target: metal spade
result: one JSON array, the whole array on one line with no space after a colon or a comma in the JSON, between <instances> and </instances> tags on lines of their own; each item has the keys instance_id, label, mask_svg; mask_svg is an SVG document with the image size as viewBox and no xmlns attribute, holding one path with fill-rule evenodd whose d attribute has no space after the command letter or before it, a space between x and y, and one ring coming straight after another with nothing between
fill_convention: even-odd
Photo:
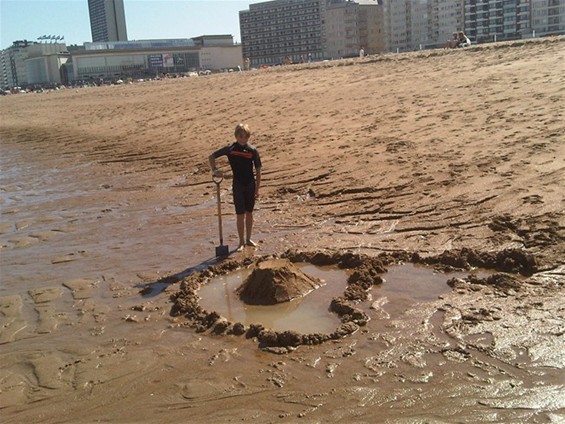
<instances>
[{"instance_id":1,"label":"metal spade","mask_svg":"<svg viewBox=\"0 0 565 424\"><path fill-rule=\"evenodd\" d=\"M223 177L213 177L213 181L216 185L217 197L218 219L219 227L219 233L220 245L215 248L216 257L225 257L229 256L229 250L228 246L223 244L222 218L221 209L220 189L220 185L223 180Z\"/></svg>"}]
</instances>

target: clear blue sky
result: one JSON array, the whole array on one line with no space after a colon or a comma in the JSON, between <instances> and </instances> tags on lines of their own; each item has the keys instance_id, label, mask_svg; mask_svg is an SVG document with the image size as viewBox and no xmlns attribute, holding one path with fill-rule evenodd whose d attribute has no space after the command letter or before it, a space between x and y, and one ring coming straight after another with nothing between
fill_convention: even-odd
<instances>
[{"instance_id":1,"label":"clear blue sky","mask_svg":"<svg viewBox=\"0 0 565 424\"><path fill-rule=\"evenodd\" d=\"M267 0L246 1L234 0L124 0L128 40L172 38L189 38L202 35L231 34L237 42L241 41L239 26L239 10L248 10L249 4L262 2ZM0 49L8 48L14 40L36 41L41 35L63 36L66 44L81 44L92 41L87 0L0 0Z\"/></svg>"}]
</instances>

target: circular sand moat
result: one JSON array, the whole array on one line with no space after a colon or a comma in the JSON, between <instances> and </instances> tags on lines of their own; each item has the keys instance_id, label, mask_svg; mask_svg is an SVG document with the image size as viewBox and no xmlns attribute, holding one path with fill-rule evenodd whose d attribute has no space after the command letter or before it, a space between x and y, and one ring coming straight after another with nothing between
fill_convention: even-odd
<instances>
[{"instance_id":1,"label":"circular sand moat","mask_svg":"<svg viewBox=\"0 0 565 424\"><path fill-rule=\"evenodd\" d=\"M494 253L482 253L463 248L457 251L445 252L439 256L424 258L415 253L404 252L384 253L374 257L348 252L301 252L290 250L278 256L226 260L205 270L193 273L182 281L179 292L172 295L173 305L171 316L183 316L186 320L184 324L199 332L238 335L257 340L260 348L277 353L286 353L301 345L314 345L345 337L355 332L370 320L365 303L369 300L372 288L383 283L382 276L390 265L409 262L431 266L442 271L469 270L476 267L517 274L530 275L536 270L535 258L518 250L510 250ZM241 301L266 307L297 301L323 286L324 282L301 271L296 263L304 263L319 266L333 266L348 272L344 292L327 300L327 309L340 320L333 331L303 333L295 330L276 330L269 328L262 322L249 323L230 320L216 310L208 311L201 304L200 289L220 276L227 276L239 270L249 269L250 273L236 291ZM454 278L447 283L452 287L467 283L492 285L501 289L521 284L519 279L509 274L495 273L485 278L479 275L470 275L464 278Z\"/></svg>"}]
</instances>

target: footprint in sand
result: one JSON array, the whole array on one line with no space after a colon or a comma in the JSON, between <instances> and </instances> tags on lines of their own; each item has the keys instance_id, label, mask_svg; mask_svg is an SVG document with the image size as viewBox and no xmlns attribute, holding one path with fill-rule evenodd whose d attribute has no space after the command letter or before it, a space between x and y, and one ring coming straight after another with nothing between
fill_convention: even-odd
<instances>
[{"instance_id":1,"label":"footprint in sand","mask_svg":"<svg viewBox=\"0 0 565 424\"><path fill-rule=\"evenodd\" d=\"M17 295L12 295L10 296L6 296L0 297L0 344L10 342L16 340L16 335L28 326L28 322L23 318L22 311L22 306L23 304L21 296Z\"/></svg>"},{"instance_id":2,"label":"footprint in sand","mask_svg":"<svg viewBox=\"0 0 565 424\"><path fill-rule=\"evenodd\" d=\"M81 279L76 279L63 283L63 287L64 286L71 290L73 299L78 300L91 298L98 286L98 284L95 280Z\"/></svg>"},{"instance_id":3,"label":"footprint in sand","mask_svg":"<svg viewBox=\"0 0 565 424\"><path fill-rule=\"evenodd\" d=\"M14 238L9 240L8 241L13 244L15 248L24 248L38 243L40 241L36 238L30 237L25 236L23 237Z\"/></svg>"},{"instance_id":4,"label":"footprint in sand","mask_svg":"<svg viewBox=\"0 0 565 424\"><path fill-rule=\"evenodd\" d=\"M30 365L33 369L33 373L37 379L37 385L44 388L53 389L61 388L69 384L61 379L61 370L63 369L65 364L60 356L52 353L42 353L37 355L29 361Z\"/></svg>"},{"instance_id":5,"label":"footprint in sand","mask_svg":"<svg viewBox=\"0 0 565 424\"><path fill-rule=\"evenodd\" d=\"M9 223L0 223L0 234L6 234L14 230L14 225Z\"/></svg>"},{"instance_id":6,"label":"footprint in sand","mask_svg":"<svg viewBox=\"0 0 565 424\"><path fill-rule=\"evenodd\" d=\"M36 331L37 333L42 334L50 333L56 330L62 320L67 318L65 314L57 313L54 308L54 302L61 297L62 291L60 287L44 287L28 291L35 304L35 309L38 314L38 321Z\"/></svg>"}]
</instances>

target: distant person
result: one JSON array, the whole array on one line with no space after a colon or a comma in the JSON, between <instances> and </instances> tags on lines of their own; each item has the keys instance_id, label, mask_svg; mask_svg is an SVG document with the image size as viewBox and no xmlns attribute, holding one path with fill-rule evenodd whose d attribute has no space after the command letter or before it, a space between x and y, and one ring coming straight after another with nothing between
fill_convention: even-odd
<instances>
[{"instance_id":1,"label":"distant person","mask_svg":"<svg viewBox=\"0 0 565 424\"><path fill-rule=\"evenodd\" d=\"M365 56L365 52L363 47L362 46L359 52L359 57L362 58Z\"/></svg>"},{"instance_id":2,"label":"distant person","mask_svg":"<svg viewBox=\"0 0 565 424\"><path fill-rule=\"evenodd\" d=\"M247 56L244 61L244 69L246 70L250 70L250 60Z\"/></svg>"},{"instance_id":3,"label":"distant person","mask_svg":"<svg viewBox=\"0 0 565 424\"><path fill-rule=\"evenodd\" d=\"M449 40L444 47L446 48L450 48L467 47L471 45L471 42L469 38L461 31L457 31L459 32L453 32L453 39Z\"/></svg>"},{"instance_id":4,"label":"distant person","mask_svg":"<svg viewBox=\"0 0 565 424\"><path fill-rule=\"evenodd\" d=\"M452 35L452 39L448 41L447 42L444 46L444 48L457 48L460 41L459 40L458 32L453 32Z\"/></svg>"},{"instance_id":5,"label":"distant person","mask_svg":"<svg viewBox=\"0 0 565 424\"><path fill-rule=\"evenodd\" d=\"M285 58L284 63L285 65L289 65L293 63L289 56L288 56L286 57Z\"/></svg>"},{"instance_id":6,"label":"distant person","mask_svg":"<svg viewBox=\"0 0 565 424\"><path fill-rule=\"evenodd\" d=\"M236 127L234 132L236 141L212 153L209 157L209 163L214 177L223 177L223 173L216 167L216 159L222 156L227 156L233 175L232 190L237 222L237 228L239 239L239 245L236 251L242 251L245 246L257 247L257 244L251 239L253 224L253 212L256 200L259 196L259 190L261 179L261 160L258 150L248 143L251 133L248 125L240 123Z\"/></svg>"},{"instance_id":7,"label":"distant person","mask_svg":"<svg viewBox=\"0 0 565 424\"><path fill-rule=\"evenodd\" d=\"M471 41L470 40L464 33L465 32L460 31L459 33L458 31L458 43L457 47L467 47L471 45Z\"/></svg>"}]
</instances>

